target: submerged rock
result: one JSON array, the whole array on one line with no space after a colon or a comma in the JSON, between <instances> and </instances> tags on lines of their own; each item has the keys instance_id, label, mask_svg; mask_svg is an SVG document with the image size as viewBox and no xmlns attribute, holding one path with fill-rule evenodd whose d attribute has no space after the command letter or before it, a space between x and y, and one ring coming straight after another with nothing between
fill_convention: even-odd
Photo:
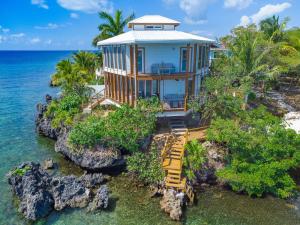
<instances>
[{"instance_id":1,"label":"submerged rock","mask_svg":"<svg viewBox=\"0 0 300 225\"><path fill-rule=\"evenodd\" d=\"M54 165L55 165L54 161L51 159L46 159L45 161L44 159L43 165L43 169L47 169L46 170L50 169L54 169Z\"/></svg>"},{"instance_id":2,"label":"submerged rock","mask_svg":"<svg viewBox=\"0 0 300 225\"><path fill-rule=\"evenodd\" d=\"M90 190L84 186L82 182L74 176L65 176L63 177L56 177L52 179L51 186L51 190L54 200L55 204L54 205L55 210L61 210L67 207L76 208L81 208L86 207L91 199Z\"/></svg>"},{"instance_id":3,"label":"submerged rock","mask_svg":"<svg viewBox=\"0 0 300 225\"><path fill-rule=\"evenodd\" d=\"M183 213L182 209L185 203L184 193L175 191L170 189L171 190L165 190L164 193L162 200L160 201L161 209L163 210L171 216L169 217L173 220L179 221L181 218Z\"/></svg>"},{"instance_id":4,"label":"submerged rock","mask_svg":"<svg viewBox=\"0 0 300 225\"><path fill-rule=\"evenodd\" d=\"M80 180L84 183L85 187L92 188L94 188L99 185L103 183L105 180L104 176L100 173L86 173L80 177Z\"/></svg>"},{"instance_id":5,"label":"submerged rock","mask_svg":"<svg viewBox=\"0 0 300 225\"><path fill-rule=\"evenodd\" d=\"M93 211L99 209L104 209L108 207L109 194L108 187L106 185L102 185L97 191L93 201L90 203L89 207L89 211Z\"/></svg>"},{"instance_id":6,"label":"submerged rock","mask_svg":"<svg viewBox=\"0 0 300 225\"><path fill-rule=\"evenodd\" d=\"M115 169L116 167L125 166L125 161L121 153L118 149L108 147L96 146L93 150L86 148L82 149L78 152L70 147L68 143L68 132L66 129L59 137L55 145L56 152L60 152L76 164L86 169L92 170L111 169Z\"/></svg>"},{"instance_id":7,"label":"submerged rock","mask_svg":"<svg viewBox=\"0 0 300 225\"><path fill-rule=\"evenodd\" d=\"M32 162L26 162L28 163L23 163L8 174L8 182L11 186L13 191L20 200L19 211L22 212L27 219L34 220L47 216L52 210L61 210L67 207L75 208L82 208L88 206L91 202L93 206L92 209L106 208L108 205L108 190L107 186L100 187L94 195L90 187L96 188L100 186L99 184L103 182L102 175L98 174L94 175L86 174L78 178L72 175L60 177L51 177L45 170L41 168L40 164Z\"/></svg>"}]
</instances>

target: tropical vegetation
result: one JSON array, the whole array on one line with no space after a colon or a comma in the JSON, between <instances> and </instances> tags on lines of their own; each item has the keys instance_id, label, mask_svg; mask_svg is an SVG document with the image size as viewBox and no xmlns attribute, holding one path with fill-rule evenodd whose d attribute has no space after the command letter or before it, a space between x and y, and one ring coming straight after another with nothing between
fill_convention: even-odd
<instances>
[{"instance_id":1,"label":"tropical vegetation","mask_svg":"<svg viewBox=\"0 0 300 225\"><path fill-rule=\"evenodd\" d=\"M120 10L116 10L115 13L114 17L112 16L108 13L104 11L100 12L99 15L100 19L105 21L98 26L100 33L94 38L92 42L93 46L97 46L97 42L105 39L113 37L120 34L124 33L124 29L129 21L133 20L136 17L133 13L124 19L123 18L123 12Z\"/></svg>"},{"instance_id":2,"label":"tropical vegetation","mask_svg":"<svg viewBox=\"0 0 300 225\"><path fill-rule=\"evenodd\" d=\"M78 147L83 146L92 148L94 146L98 144L114 147L132 152L137 151L144 140L146 138L153 133L156 125L156 114L160 109L158 100L154 98L149 100L140 100L135 108L133 108L125 104L111 113L106 117L91 116L74 126L69 135L69 142L74 146Z\"/></svg>"},{"instance_id":3,"label":"tropical vegetation","mask_svg":"<svg viewBox=\"0 0 300 225\"><path fill-rule=\"evenodd\" d=\"M217 172L219 178L226 181L231 186L234 191L247 193L251 196L256 196L260 197L264 194L269 193L282 198L290 197L294 192L296 185L289 173L290 170L295 168L300 165L300 136L294 130L286 129L279 118L266 111L265 107L260 107L256 109L241 112L238 118L232 119L224 119L220 118L213 120L210 128L208 131L208 140L224 145L229 149L230 153L228 157L228 163L227 167Z\"/></svg>"},{"instance_id":4,"label":"tropical vegetation","mask_svg":"<svg viewBox=\"0 0 300 225\"><path fill-rule=\"evenodd\" d=\"M164 172L161 166L160 152L161 151L154 147L152 147L149 152L144 153L144 152L137 151L139 152L134 152L132 155L127 158L127 167L128 171L136 174L139 179L140 180L145 183L153 184L154 183L158 183L162 181L164 177Z\"/></svg>"}]
</instances>

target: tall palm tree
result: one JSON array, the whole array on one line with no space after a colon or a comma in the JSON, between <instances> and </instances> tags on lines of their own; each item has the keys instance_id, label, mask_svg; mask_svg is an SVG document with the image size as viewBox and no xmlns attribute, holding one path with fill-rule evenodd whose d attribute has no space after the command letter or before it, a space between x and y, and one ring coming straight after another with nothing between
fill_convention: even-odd
<instances>
[{"instance_id":1,"label":"tall palm tree","mask_svg":"<svg viewBox=\"0 0 300 225\"><path fill-rule=\"evenodd\" d=\"M93 40L92 44L96 47L97 46L97 42L106 39L123 33L125 27L127 23L135 18L134 12L123 20L122 10L117 10L115 13L114 17L109 14L108 13L103 11L99 13L100 20L101 19L105 21L105 22L99 25L98 28L100 32L100 34L96 36Z\"/></svg>"},{"instance_id":2,"label":"tall palm tree","mask_svg":"<svg viewBox=\"0 0 300 225\"><path fill-rule=\"evenodd\" d=\"M289 18L285 18L281 23L279 20L279 16L276 17L274 14L273 16L261 21L260 24L260 28L268 38L275 42L279 42L283 40L284 36L284 30L289 20Z\"/></svg>"}]
</instances>

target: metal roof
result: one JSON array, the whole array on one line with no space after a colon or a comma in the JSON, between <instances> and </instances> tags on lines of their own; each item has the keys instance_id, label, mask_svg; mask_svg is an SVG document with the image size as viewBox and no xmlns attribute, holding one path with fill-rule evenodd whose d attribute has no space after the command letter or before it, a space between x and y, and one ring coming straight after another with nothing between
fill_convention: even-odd
<instances>
[{"instance_id":1,"label":"metal roof","mask_svg":"<svg viewBox=\"0 0 300 225\"><path fill-rule=\"evenodd\" d=\"M177 26L181 23L180 22L169 18L158 15L146 15L141 17L140 17L131 21L128 23L128 27L130 28L135 24L139 25L146 24L156 24L169 25L173 25Z\"/></svg>"},{"instance_id":2,"label":"metal roof","mask_svg":"<svg viewBox=\"0 0 300 225\"><path fill-rule=\"evenodd\" d=\"M99 46L107 45L122 44L128 44L157 43L155 44L164 43L184 43L188 42L193 43L215 43L215 40L210 39L196 35L188 33L175 30L140 30L142 31L135 30L130 31L105 40L100 41L96 44Z\"/></svg>"}]
</instances>

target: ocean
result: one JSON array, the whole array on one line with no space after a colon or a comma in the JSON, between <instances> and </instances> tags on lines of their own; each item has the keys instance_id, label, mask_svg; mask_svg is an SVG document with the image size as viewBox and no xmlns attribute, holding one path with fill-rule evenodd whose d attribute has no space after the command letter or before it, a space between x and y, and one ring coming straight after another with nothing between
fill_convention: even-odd
<instances>
[{"instance_id":1,"label":"ocean","mask_svg":"<svg viewBox=\"0 0 300 225\"><path fill-rule=\"evenodd\" d=\"M59 170L55 172L62 175L73 174L77 175L82 173L81 169L75 166L54 151L54 141L36 135L34 121L36 110L36 104L43 101L46 94L56 95L60 90L49 87L50 76L54 73L56 63L60 60L71 56L72 51L0 51L0 225L46 224L65 225L135 225L177 225L181 224L192 225L291 225L300 224L300 218L299 211L285 201L269 197L261 199L253 199L243 195L239 195L227 190L214 188L198 193L198 204L187 208L182 222L171 221L167 215L160 210L159 198L151 198L147 188L139 187L125 177L121 176L114 178L109 182L110 196L110 206L107 210L90 213L83 209L67 209L60 212L53 212L46 218L33 223L24 219L17 209L17 202L11 191L5 176L11 168L25 161L32 161L41 162L49 157L58 163Z\"/></svg>"}]
</instances>

